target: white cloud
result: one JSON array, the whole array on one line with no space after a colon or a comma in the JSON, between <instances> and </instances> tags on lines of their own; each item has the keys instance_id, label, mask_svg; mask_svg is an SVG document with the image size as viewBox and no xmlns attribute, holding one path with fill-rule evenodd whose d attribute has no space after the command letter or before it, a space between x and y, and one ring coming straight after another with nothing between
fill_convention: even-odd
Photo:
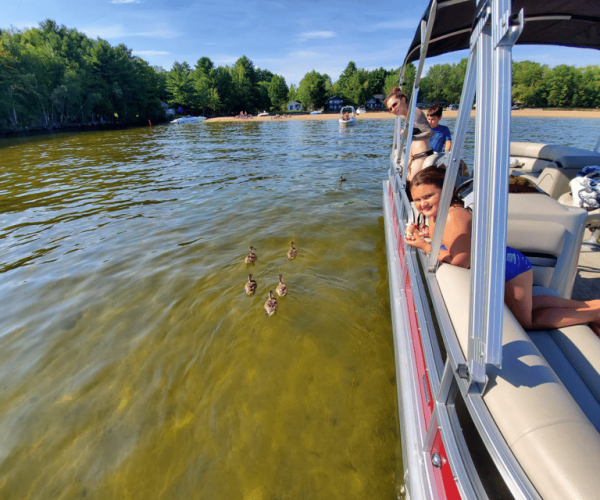
<instances>
[{"instance_id":1,"label":"white cloud","mask_svg":"<svg viewBox=\"0 0 600 500\"><path fill-rule=\"evenodd\" d=\"M167 29L148 31L132 32L125 29L122 25L118 24L116 25L99 27L97 26L90 26L81 30L84 33L93 38L98 37L105 39L110 39L130 37L151 37L168 39L177 37L182 34L171 29Z\"/></svg>"},{"instance_id":2,"label":"white cloud","mask_svg":"<svg viewBox=\"0 0 600 500\"><path fill-rule=\"evenodd\" d=\"M214 56L213 61L214 62L216 66L223 65L232 65L242 56L215 55L217 56Z\"/></svg>"},{"instance_id":3,"label":"white cloud","mask_svg":"<svg viewBox=\"0 0 600 500\"><path fill-rule=\"evenodd\" d=\"M171 53L167 51L149 50L142 50L138 51L134 50L131 52L135 55L149 56L160 55L166 55Z\"/></svg>"},{"instance_id":4,"label":"white cloud","mask_svg":"<svg viewBox=\"0 0 600 500\"><path fill-rule=\"evenodd\" d=\"M299 35L299 39L302 41L306 41L314 39L325 39L334 38L336 35L336 33L331 31L314 31L310 32L306 32Z\"/></svg>"}]
</instances>

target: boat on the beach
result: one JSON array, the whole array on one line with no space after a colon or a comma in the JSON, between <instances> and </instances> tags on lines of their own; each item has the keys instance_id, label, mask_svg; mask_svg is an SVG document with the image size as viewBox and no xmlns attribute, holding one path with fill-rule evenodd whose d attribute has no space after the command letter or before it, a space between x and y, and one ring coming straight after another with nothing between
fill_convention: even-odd
<instances>
[{"instance_id":1,"label":"boat on the beach","mask_svg":"<svg viewBox=\"0 0 600 500\"><path fill-rule=\"evenodd\" d=\"M353 106L348 105L341 108L339 122L340 126L352 126L356 124L356 113Z\"/></svg>"},{"instance_id":2,"label":"boat on the beach","mask_svg":"<svg viewBox=\"0 0 600 500\"><path fill-rule=\"evenodd\" d=\"M187 124L198 123L203 121L207 118L203 116L186 116L179 118L175 119L170 122L172 124Z\"/></svg>"},{"instance_id":3,"label":"boat on the beach","mask_svg":"<svg viewBox=\"0 0 600 500\"><path fill-rule=\"evenodd\" d=\"M363 107L358 107L356 111L357 114L364 114L366 113L366 109Z\"/></svg>"},{"instance_id":4,"label":"boat on the beach","mask_svg":"<svg viewBox=\"0 0 600 500\"><path fill-rule=\"evenodd\" d=\"M260 113L256 116L259 117L265 117L269 116L269 113L265 111L264 111Z\"/></svg>"},{"instance_id":5,"label":"boat on the beach","mask_svg":"<svg viewBox=\"0 0 600 500\"><path fill-rule=\"evenodd\" d=\"M322 110L317 110L310 112L310 115L315 115L322 114Z\"/></svg>"},{"instance_id":6,"label":"boat on the beach","mask_svg":"<svg viewBox=\"0 0 600 500\"><path fill-rule=\"evenodd\" d=\"M404 496L413 499L472 498L597 499L600 481L595 458L600 455L600 340L586 324L552 330L524 331L503 302L506 245L524 252L533 265L534 293L571 298L574 292L588 299L600 298L600 278L589 279L584 291L576 278L583 268L600 273L600 255L592 246L600 234L600 210L587 212L569 201L571 181L584 166L600 165L600 138L592 151L539 143L510 143L512 45L523 43L600 49L600 4L577 0L566 3L523 0L431 0L400 71L401 85L407 63L419 61L406 121L396 120L388 180L383 181L383 201L403 456ZM446 166L446 175L429 256L404 243L405 228L415 215L406 191L406 151L410 151L417 93L425 59L461 49L471 49L450 153L429 156L424 165ZM473 223L470 270L437 262L443 231L455 185L472 186ZM459 168L475 94L477 106L473 179L461 179ZM591 247L581 247L585 236Z\"/></svg>"}]
</instances>

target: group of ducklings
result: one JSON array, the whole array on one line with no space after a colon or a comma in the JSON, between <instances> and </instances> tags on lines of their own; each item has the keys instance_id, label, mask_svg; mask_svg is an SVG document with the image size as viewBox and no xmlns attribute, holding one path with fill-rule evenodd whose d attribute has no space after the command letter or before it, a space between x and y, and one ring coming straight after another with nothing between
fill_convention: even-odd
<instances>
[{"instance_id":1,"label":"group of ducklings","mask_svg":"<svg viewBox=\"0 0 600 500\"><path fill-rule=\"evenodd\" d=\"M273 296L273 290L269 290L269 297L264 305L266 311L265 315L272 316L276 312L278 305L277 299ZM253 278L253 274L248 274L248 280L245 285L245 291L248 296L252 294L256 291L257 283ZM283 281L282 274L279 274L279 282L275 290L280 297L286 296L288 289L287 285ZM256 250L251 246L249 255L245 257L244 262L246 264L250 264L254 265L258 258L254 251ZM297 251L294 245L294 242L291 242L291 247L287 253L287 257L290 261L295 258L297 254Z\"/></svg>"}]
</instances>

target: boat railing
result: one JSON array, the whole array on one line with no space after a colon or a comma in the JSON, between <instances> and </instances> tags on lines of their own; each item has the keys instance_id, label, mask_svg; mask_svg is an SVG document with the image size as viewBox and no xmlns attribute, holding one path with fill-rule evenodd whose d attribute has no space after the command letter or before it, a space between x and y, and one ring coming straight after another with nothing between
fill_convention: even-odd
<instances>
[{"instance_id":1,"label":"boat railing","mask_svg":"<svg viewBox=\"0 0 600 500\"><path fill-rule=\"evenodd\" d=\"M485 438L486 446L504 481L512 491L534 490L496 425L480 395L472 392L468 378L460 376L467 362L447 310L441 306L445 301L435 274L427 270L428 260L426 255L414 248L403 244L406 223L413 218L413 210L392 157L389 174L390 202L397 225L395 258L399 260L398 269L390 272L398 273L396 300L407 301L407 294L412 296L424 358L429 374L428 381L412 380L413 387L425 386L426 394L430 389L433 408L429 425L423 429L422 441L419 447L423 454L422 460L431 460L428 456L432 451L434 435L439 429L451 463L460 468L453 471L456 476L463 478L477 476L474 465L463 466L467 454L464 441L456 437L460 432L460 426L452 409L455 398L462 397L478 430ZM462 488L467 488L460 494L465 498L485 498L483 487L475 480L460 482ZM534 492L529 498L537 498Z\"/></svg>"}]
</instances>

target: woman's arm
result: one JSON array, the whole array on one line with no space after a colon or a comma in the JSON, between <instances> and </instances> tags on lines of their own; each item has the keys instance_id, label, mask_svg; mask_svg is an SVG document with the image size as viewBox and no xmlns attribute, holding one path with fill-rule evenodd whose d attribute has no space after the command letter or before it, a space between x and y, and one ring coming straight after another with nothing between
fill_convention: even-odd
<instances>
[{"instance_id":1,"label":"woman's arm","mask_svg":"<svg viewBox=\"0 0 600 500\"><path fill-rule=\"evenodd\" d=\"M447 250L444 256L440 250L439 260L459 267L470 268L471 240L471 231L472 215L467 209L457 208L449 212L447 221L442 240L442 243L446 246Z\"/></svg>"},{"instance_id":2,"label":"woman's arm","mask_svg":"<svg viewBox=\"0 0 600 500\"><path fill-rule=\"evenodd\" d=\"M447 222L442 240L442 244L447 248L440 248L438 261L465 268L470 268L471 226L471 213L463 209L454 209L449 213ZM415 226L411 224L407 228L405 240L406 244L413 247L422 249L425 253L429 254L431 250L431 244L424 239L419 233Z\"/></svg>"}]
</instances>

